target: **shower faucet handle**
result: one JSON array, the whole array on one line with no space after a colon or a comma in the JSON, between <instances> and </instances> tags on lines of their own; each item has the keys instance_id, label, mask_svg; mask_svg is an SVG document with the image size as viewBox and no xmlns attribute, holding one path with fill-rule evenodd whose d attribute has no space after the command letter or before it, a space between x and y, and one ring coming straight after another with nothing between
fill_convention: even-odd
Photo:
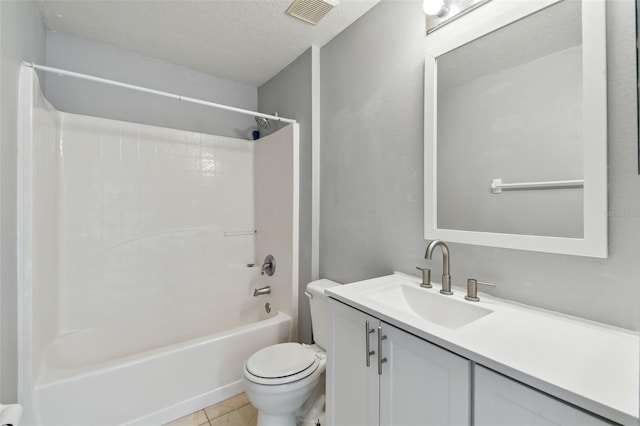
<instances>
[{"instance_id":1,"label":"shower faucet handle","mask_svg":"<svg viewBox=\"0 0 640 426\"><path fill-rule=\"evenodd\" d=\"M276 265L274 257L271 255L267 255L261 268L261 275L265 275L271 276L275 273Z\"/></svg>"}]
</instances>

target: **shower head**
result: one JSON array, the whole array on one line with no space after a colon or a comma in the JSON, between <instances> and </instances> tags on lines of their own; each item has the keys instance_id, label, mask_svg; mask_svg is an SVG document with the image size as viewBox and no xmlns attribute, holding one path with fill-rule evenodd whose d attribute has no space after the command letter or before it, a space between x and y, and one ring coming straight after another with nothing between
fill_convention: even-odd
<instances>
[{"instance_id":1,"label":"shower head","mask_svg":"<svg viewBox=\"0 0 640 426\"><path fill-rule=\"evenodd\" d=\"M268 119L263 117L257 117L256 115L255 119L256 123L257 123L258 127L262 128L267 129L271 127L270 123Z\"/></svg>"}]
</instances>

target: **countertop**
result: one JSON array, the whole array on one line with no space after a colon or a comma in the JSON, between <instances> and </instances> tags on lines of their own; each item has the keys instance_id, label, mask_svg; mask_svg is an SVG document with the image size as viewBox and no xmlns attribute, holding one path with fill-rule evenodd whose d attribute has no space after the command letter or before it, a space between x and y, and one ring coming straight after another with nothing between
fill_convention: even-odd
<instances>
[{"instance_id":1,"label":"countertop","mask_svg":"<svg viewBox=\"0 0 640 426\"><path fill-rule=\"evenodd\" d=\"M450 329L419 318L400 309L392 308L367 296L376 287L382 289L393 281L416 287L423 291L438 293L440 285L436 284L430 289L420 288L418 278L397 273L391 275L329 288L325 291L330 297L378 318L388 323L514 379L608 419L627 425L638 425L639 406L640 342L638 333L620 328L502 300L481 293L479 302L464 301L465 289L455 288L453 296L444 296L490 309L492 313L458 329Z\"/></svg>"}]
</instances>

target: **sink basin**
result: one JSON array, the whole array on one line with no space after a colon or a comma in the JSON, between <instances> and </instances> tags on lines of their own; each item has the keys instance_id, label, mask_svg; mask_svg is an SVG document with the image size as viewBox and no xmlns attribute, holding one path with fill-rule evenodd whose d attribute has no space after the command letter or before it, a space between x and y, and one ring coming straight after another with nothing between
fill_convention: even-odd
<instances>
[{"instance_id":1,"label":"sink basin","mask_svg":"<svg viewBox=\"0 0 640 426\"><path fill-rule=\"evenodd\" d=\"M435 292L401 283L393 283L381 288L378 288L365 295L370 299L396 310L413 315L433 323L452 329L456 329L473 322L493 312L492 310L466 302L452 299L448 296L442 295Z\"/></svg>"}]
</instances>

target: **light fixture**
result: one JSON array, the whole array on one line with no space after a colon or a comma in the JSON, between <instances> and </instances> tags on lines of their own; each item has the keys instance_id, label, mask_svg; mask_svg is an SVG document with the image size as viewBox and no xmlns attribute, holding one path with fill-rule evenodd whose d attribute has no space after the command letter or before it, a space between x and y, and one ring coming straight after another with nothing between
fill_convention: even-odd
<instances>
[{"instance_id":1,"label":"light fixture","mask_svg":"<svg viewBox=\"0 0 640 426\"><path fill-rule=\"evenodd\" d=\"M427 17L427 34L429 34L450 22L468 13L491 0L423 0L423 9Z\"/></svg>"},{"instance_id":2,"label":"light fixture","mask_svg":"<svg viewBox=\"0 0 640 426\"><path fill-rule=\"evenodd\" d=\"M444 0L423 0L423 9L425 13L430 16L436 16L440 17L447 13L447 7L445 4Z\"/></svg>"}]
</instances>

